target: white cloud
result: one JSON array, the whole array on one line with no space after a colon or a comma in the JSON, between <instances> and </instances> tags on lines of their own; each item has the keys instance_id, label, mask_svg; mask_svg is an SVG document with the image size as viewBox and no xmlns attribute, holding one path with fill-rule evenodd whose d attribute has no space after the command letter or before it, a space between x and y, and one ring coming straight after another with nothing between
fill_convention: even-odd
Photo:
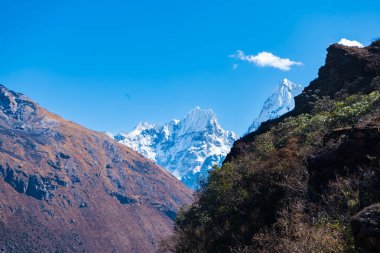
<instances>
[{"instance_id":1,"label":"white cloud","mask_svg":"<svg viewBox=\"0 0 380 253\"><path fill-rule=\"evenodd\" d=\"M253 63L260 67L271 67L286 71L290 70L293 65L294 65L298 66L303 64L300 62L293 61L288 58L281 58L272 54L273 53L267 52L261 52L256 55L246 55L243 51L239 50L237 50L235 54L231 55L230 56L230 57L251 63Z\"/></svg>"},{"instance_id":2,"label":"white cloud","mask_svg":"<svg viewBox=\"0 0 380 253\"><path fill-rule=\"evenodd\" d=\"M233 70L236 70L238 68L238 64L233 64L232 66Z\"/></svg>"},{"instance_id":3,"label":"white cloud","mask_svg":"<svg viewBox=\"0 0 380 253\"><path fill-rule=\"evenodd\" d=\"M359 42L354 40L350 40L343 38L337 43L345 46L353 47L357 47L361 48L365 46L363 44Z\"/></svg>"}]
</instances>

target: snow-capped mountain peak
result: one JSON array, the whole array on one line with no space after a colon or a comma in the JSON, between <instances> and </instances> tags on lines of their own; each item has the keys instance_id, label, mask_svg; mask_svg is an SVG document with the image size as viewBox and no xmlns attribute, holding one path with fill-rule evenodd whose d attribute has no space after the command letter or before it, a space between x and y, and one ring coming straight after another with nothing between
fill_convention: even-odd
<instances>
[{"instance_id":1,"label":"snow-capped mountain peak","mask_svg":"<svg viewBox=\"0 0 380 253\"><path fill-rule=\"evenodd\" d=\"M296 84L292 82L286 78L285 77L282 81L281 83L280 81L280 87L286 87L291 90L299 86L299 85Z\"/></svg>"},{"instance_id":2,"label":"snow-capped mountain peak","mask_svg":"<svg viewBox=\"0 0 380 253\"><path fill-rule=\"evenodd\" d=\"M261 124L261 123L271 119L277 118L293 109L295 105L294 102L294 97L300 94L303 90L303 86L299 84L296 84L285 78L281 81L277 87L271 95L265 102L259 116L253 122L249 128L248 133L255 131Z\"/></svg>"},{"instance_id":3,"label":"snow-capped mountain peak","mask_svg":"<svg viewBox=\"0 0 380 253\"><path fill-rule=\"evenodd\" d=\"M128 133L120 133L113 138L137 151L141 154L153 160L160 165L165 168L189 187L195 189L199 187L199 182L200 178L207 177L208 171L215 165L220 165L229 151L233 143L238 138L235 133L222 129L217 120L215 113L211 110L204 110L197 106L187 114L183 120L173 120L161 126L144 123L138 124L135 129ZM108 134L111 138L113 134Z\"/></svg>"},{"instance_id":4,"label":"snow-capped mountain peak","mask_svg":"<svg viewBox=\"0 0 380 253\"><path fill-rule=\"evenodd\" d=\"M190 111L182 121L180 121L181 126L181 130L178 135L182 135L194 132L202 131L206 129L209 125L219 130L221 128L214 113L211 109L203 110L198 106L191 111Z\"/></svg>"},{"instance_id":5,"label":"snow-capped mountain peak","mask_svg":"<svg viewBox=\"0 0 380 253\"><path fill-rule=\"evenodd\" d=\"M154 128L156 126L153 124L151 124L147 122L141 122L129 133L128 134L132 136L136 136L142 133L143 131Z\"/></svg>"}]
</instances>

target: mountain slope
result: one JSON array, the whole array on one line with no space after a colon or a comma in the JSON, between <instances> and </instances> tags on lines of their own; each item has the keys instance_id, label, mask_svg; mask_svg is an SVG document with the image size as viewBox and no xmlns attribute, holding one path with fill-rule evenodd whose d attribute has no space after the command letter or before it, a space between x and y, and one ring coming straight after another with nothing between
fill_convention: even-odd
<instances>
[{"instance_id":1,"label":"mountain slope","mask_svg":"<svg viewBox=\"0 0 380 253\"><path fill-rule=\"evenodd\" d=\"M0 86L0 189L1 193L0 204L0 246L6 252L154 252L160 240L171 233L172 221L179 207L191 203L192 192L166 171L132 150L110 139L104 135L84 128L47 111L25 96Z\"/></svg>"},{"instance_id":2,"label":"mountain slope","mask_svg":"<svg viewBox=\"0 0 380 253\"><path fill-rule=\"evenodd\" d=\"M368 93L380 87L380 85L375 79L378 73L376 69L380 64L378 57L379 49L378 40L369 46L362 48L345 46L338 44L334 44L327 48L327 55L325 65L320 68L318 73L318 77L314 80L304 89L302 93L294 98L295 102L295 108L291 111L277 118L263 122L257 130L244 136L235 142L225 160L227 162L232 160L240 154L246 147L246 143L251 143L259 135L266 132L275 125L283 121L285 118L298 116L298 115L311 112L312 106L318 98L327 97L334 99L339 99L343 98L349 94L362 93Z\"/></svg>"},{"instance_id":3,"label":"mountain slope","mask_svg":"<svg viewBox=\"0 0 380 253\"><path fill-rule=\"evenodd\" d=\"M376 204L380 202L380 40L362 48L334 44L329 47L325 65L320 68L318 76L295 100L295 108L281 117L265 122L255 131L237 141L220 169L211 172L207 184L193 205L178 217L175 227L175 236L167 242L167 250L173 252L334 252L380 252L378 229L380 221Z\"/></svg>"},{"instance_id":4,"label":"mountain slope","mask_svg":"<svg viewBox=\"0 0 380 253\"><path fill-rule=\"evenodd\" d=\"M294 97L298 95L302 92L303 87L300 85L292 82L287 79L283 79L271 95L265 102L261 111L259 117L254 120L248 130L248 134L254 131L260 126L262 122L273 119L277 118L293 109L295 105L294 101Z\"/></svg>"},{"instance_id":5,"label":"mountain slope","mask_svg":"<svg viewBox=\"0 0 380 253\"><path fill-rule=\"evenodd\" d=\"M196 190L199 186L199 182L200 178L207 177L207 172L215 165L220 165L229 151L233 143L237 138L236 134L230 131L226 131L221 128L214 113L210 110L202 110L198 107L188 113L184 120L174 120L167 123L162 126L157 126L146 123L141 123L132 131L128 133L121 133L113 137L114 139L156 162L156 163L165 168L189 187Z\"/></svg>"}]
</instances>

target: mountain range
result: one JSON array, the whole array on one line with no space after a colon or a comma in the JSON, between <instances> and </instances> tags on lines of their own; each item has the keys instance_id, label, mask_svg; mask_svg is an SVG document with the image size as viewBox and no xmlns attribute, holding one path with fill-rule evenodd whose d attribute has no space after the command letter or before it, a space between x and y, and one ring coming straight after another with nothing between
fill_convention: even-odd
<instances>
[{"instance_id":1,"label":"mountain range","mask_svg":"<svg viewBox=\"0 0 380 253\"><path fill-rule=\"evenodd\" d=\"M0 86L0 252L157 252L225 252L357 252L380 252L379 226L380 222L380 116L380 39L365 47L334 44L329 46L325 65L319 69L318 77L300 93L301 87L285 79L266 101L259 117L253 123L248 134L239 139L234 132L223 130L212 110L203 110L197 107L180 120L173 120L161 126L141 122L132 132L113 135L92 131L48 111L26 96ZM201 178L209 180L195 196L189 188L198 189ZM220 164L221 169L211 170L212 166Z\"/></svg>"},{"instance_id":2,"label":"mountain range","mask_svg":"<svg viewBox=\"0 0 380 253\"><path fill-rule=\"evenodd\" d=\"M220 125L215 114L212 110L203 110L199 106L189 112L183 120L173 120L163 125L155 125L147 123L139 123L133 131L125 133L123 132L116 135L105 133L110 137L131 148L165 168L177 178L191 189L198 189L202 179L206 179L209 171L216 165L220 166L232 145L238 138L234 132L224 130Z\"/></svg>"},{"instance_id":3,"label":"mountain range","mask_svg":"<svg viewBox=\"0 0 380 253\"><path fill-rule=\"evenodd\" d=\"M206 110L196 107L181 120L173 120L161 126L152 124L146 122L140 123L130 132L122 132L116 135L106 132L106 135L131 148L165 168L187 186L192 189L199 189L201 180L206 180L209 172L216 165L220 167L234 142L239 138L234 132L224 130L217 121L217 117L212 110ZM249 128L248 133L256 130L262 122L276 118L288 112L294 108L294 97L300 94L303 88L301 85L293 83L287 79L283 79L265 102L260 114L253 122Z\"/></svg>"}]
</instances>

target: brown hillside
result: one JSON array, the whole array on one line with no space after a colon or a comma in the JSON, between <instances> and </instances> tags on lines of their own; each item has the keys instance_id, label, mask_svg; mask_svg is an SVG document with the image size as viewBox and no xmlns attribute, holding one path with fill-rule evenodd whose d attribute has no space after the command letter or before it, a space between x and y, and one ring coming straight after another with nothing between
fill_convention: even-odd
<instances>
[{"instance_id":1,"label":"brown hillside","mask_svg":"<svg viewBox=\"0 0 380 253\"><path fill-rule=\"evenodd\" d=\"M154 252L160 240L171 234L173 220L179 208L190 203L192 198L192 192L166 171L125 146L121 145L102 134L77 125L47 111L23 95L8 90L0 85L0 252Z\"/></svg>"}]
</instances>

